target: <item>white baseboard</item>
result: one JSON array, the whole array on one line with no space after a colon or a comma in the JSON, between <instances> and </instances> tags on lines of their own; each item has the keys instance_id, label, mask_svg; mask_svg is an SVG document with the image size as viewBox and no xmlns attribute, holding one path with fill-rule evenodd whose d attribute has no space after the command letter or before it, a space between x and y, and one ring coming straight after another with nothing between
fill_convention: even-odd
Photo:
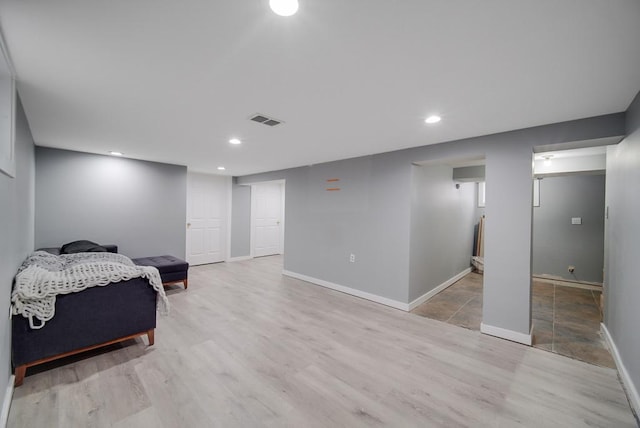
<instances>
[{"instance_id":1,"label":"white baseboard","mask_svg":"<svg viewBox=\"0 0 640 428\"><path fill-rule=\"evenodd\" d=\"M529 334L526 334L502 328L481 323L480 330L482 333L494 336L500 338L505 339L530 346L532 345L532 334L533 326L532 326Z\"/></svg>"},{"instance_id":2,"label":"white baseboard","mask_svg":"<svg viewBox=\"0 0 640 428\"><path fill-rule=\"evenodd\" d=\"M320 286L338 291L388 306L405 311L409 311L409 304L401 302L352 288L333 283L301 274L285 270L283 270L283 274L287 276L305 281Z\"/></svg>"},{"instance_id":3,"label":"white baseboard","mask_svg":"<svg viewBox=\"0 0 640 428\"><path fill-rule=\"evenodd\" d=\"M14 389L14 383L15 379L14 375L10 375L4 398L2 405L2 410L0 414L0 428L6 428L9 414L10 407Z\"/></svg>"},{"instance_id":4,"label":"white baseboard","mask_svg":"<svg viewBox=\"0 0 640 428\"><path fill-rule=\"evenodd\" d=\"M225 261L228 262L233 262L250 260L254 257L250 256L239 256L237 257L231 257L226 259Z\"/></svg>"},{"instance_id":5,"label":"white baseboard","mask_svg":"<svg viewBox=\"0 0 640 428\"><path fill-rule=\"evenodd\" d=\"M437 294L453 284L471 272L471 266L453 277L447 280L441 284L409 303L408 310L410 311L416 308L416 307L430 299Z\"/></svg>"},{"instance_id":6,"label":"white baseboard","mask_svg":"<svg viewBox=\"0 0 640 428\"><path fill-rule=\"evenodd\" d=\"M627 394L630 403L636 415L640 417L640 396L637 389L632 380L622 360L616 345L605 324L601 322L601 330L610 349L621 379Z\"/></svg>"}]
</instances>

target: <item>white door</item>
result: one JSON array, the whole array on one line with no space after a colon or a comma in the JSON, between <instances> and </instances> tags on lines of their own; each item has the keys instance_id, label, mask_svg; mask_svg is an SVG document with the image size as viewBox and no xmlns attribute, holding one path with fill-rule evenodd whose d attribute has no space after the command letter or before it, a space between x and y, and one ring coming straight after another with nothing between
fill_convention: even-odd
<instances>
[{"instance_id":1,"label":"white door","mask_svg":"<svg viewBox=\"0 0 640 428\"><path fill-rule=\"evenodd\" d=\"M188 173L187 182L187 232L186 236L187 254L187 260L191 265L196 265L219 262L225 260L226 255L228 204L228 195L230 183L230 178L206 174Z\"/></svg>"},{"instance_id":2,"label":"white door","mask_svg":"<svg viewBox=\"0 0 640 428\"><path fill-rule=\"evenodd\" d=\"M284 229L283 206L284 202L283 191L284 187L282 183L262 183L252 185L252 255L256 257L278 254L283 254L283 233Z\"/></svg>"}]
</instances>

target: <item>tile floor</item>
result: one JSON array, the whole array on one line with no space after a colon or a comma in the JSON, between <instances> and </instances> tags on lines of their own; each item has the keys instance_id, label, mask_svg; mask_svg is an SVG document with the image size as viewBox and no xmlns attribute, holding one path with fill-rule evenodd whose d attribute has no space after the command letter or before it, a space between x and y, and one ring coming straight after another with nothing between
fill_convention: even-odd
<instances>
[{"instance_id":1,"label":"tile floor","mask_svg":"<svg viewBox=\"0 0 640 428\"><path fill-rule=\"evenodd\" d=\"M614 368L615 364L600 332L601 311L598 304L601 292L597 290L585 289L534 280L532 290L532 312L534 343L535 347L600 366ZM482 317L482 274L471 273L412 311L412 313L474 330L479 330Z\"/></svg>"}]
</instances>

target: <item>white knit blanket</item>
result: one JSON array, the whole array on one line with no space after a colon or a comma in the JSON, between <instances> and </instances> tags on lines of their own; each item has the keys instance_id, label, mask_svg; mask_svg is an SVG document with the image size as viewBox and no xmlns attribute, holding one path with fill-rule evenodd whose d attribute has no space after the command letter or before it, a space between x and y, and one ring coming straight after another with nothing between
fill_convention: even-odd
<instances>
[{"instance_id":1,"label":"white knit blanket","mask_svg":"<svg viewBox=\"0 0 640 428\"><path fill-rule=\"evenodd\" d=\"M135 265L128 257L118 254L105 252L91 253L81 253L57 256L43 251L36 251L26 259L18 270L11 298L13 315L22 315L28 318L30 327L34 329L42 328L55 314L56 295L78 292L94 286L106 286L113 282L126 281L133 278L147 278L152 286L157 292L158 300L158 309L161 314L168 314L169 305L159 273L155 267ZM34 318L40 320L39 324L34 323Z\"/></svg>"}]
</instances>

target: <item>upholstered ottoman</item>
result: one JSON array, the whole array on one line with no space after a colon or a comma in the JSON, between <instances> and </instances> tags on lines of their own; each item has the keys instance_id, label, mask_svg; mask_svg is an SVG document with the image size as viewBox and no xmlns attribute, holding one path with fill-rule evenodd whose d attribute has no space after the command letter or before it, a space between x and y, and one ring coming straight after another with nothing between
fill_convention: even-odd
<instances>
[{"instance_id":1,"label":"upholstered ottoman","mask_svg":"<svg viewBox=\"0 0 640 428\"><path fill-rule=\"evenodd\" d=\"M171 255L163 255L160 256L137 258L131 260L137 265L146 266L152 266L157 268L160 274L164 286L181 282L186 290L188 286L188 271L189 263Z\"/></svg>"}]
</instances>

